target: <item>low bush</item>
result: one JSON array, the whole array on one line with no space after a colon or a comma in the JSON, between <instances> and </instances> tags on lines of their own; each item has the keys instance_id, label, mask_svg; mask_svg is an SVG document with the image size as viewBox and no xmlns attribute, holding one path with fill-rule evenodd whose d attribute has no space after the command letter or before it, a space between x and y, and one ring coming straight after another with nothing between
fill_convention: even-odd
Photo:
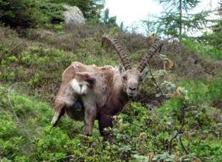
<instances>
[{"instance_id":1,"label":"low bush","mask_svg":"<svg viewBox=\"0 0 222 162\"><path fill-rule=\"evenodd\" d=\"M21 161L67 161L71 160L78 161L139 161L142 159L145 161L152 160L157 161L161 159L165 161L175 161L182 160L193 161L197 160L208 161L220 161L222 152L221 141L222 131L221 133L220 122L213 118L214 113L221 113L214 109L209 110L206 106L195 104L189 100L185 100L182 98L177 98L170 100L158 109L150 111L139 103L134 102L128 105L114 120L114 128L108 130L112 135L112 143L105 141L100 137L96 123L92 137L87 137L82 135L83 124L64 117L56 128L50 128L50 120L52 116L52 109L47 103L39 102L36 98L32 98L19 94L9 87L0 87L0 104L1 108L0 129L1 144L0 149L0 158L15 161L23 160Z\"/></svg>"},{"instance_id":2,"label":"low bush","mask_svg":"<svg viewBox=\"0 0 222 162\"><path fill-rule=\"evenodd\" d=\"M60 83L62 71L73 61L80 61L87 64L105 65L106 64L116 65L118 57L113 50L105 51L101 46L101 37L104 31L109 30L102 27L98 29L80 29L71 35L53 32L42 33L40 28L36 35L36 30L30 30L26 36L22 38L8 28L2 28L0 34L1 38L0 49L1 56L0 66L0 160L5 161L105 161L211 161L220 162L222 151L222 136L221 119L222 113L220 109L214 108L214 101L220 101L222 92L221 85L222 79L220 75L214 75L206 79L205 74L206 69L200 69L205 73L198 73L199 77L194 76L197 65L202 68L206 66L205 61L206 57L199 56L194 53L190 54L185 50L181 54L169 53L177 62L177 70L169 72L157 79L158 84L165 80L169 80L175 82L180 86L185 88L188 92L186 97L182 95L172 97L172 98L153 107L145 102L132 102L127 105L121 113L114 117L114 128L106 128L112 135L111 142L104 141L100 135L98 129L98 123L96 122L93 134L90 138L82 135L83 129L83 122L77 122L65 117L61 120L56 128L50 128L50 121L53 113L51 103ZM148 98L150 93L155 96L156 90L150 76L144 82L142 86L142 97L145 101L149 100L154 101L153 98ZM139 42L132 51L133 62L137 62L139 58L147 49ZM72 48L70 47L78 41L80 43L76 46ZM188 77L187 72L193 73L192 77ZM209 65L215 65L211 61ZM183 61L187 58L187 62ZM125 40L129 39L124 37Z\"/></svg>"},{"instance_id":3,"label":"low bush","mask_svg":"<svg viewBox=\"0 0 222 162\"><path fill-rule=\"evenodd\" d=\"M183 44L196 53L200 54L200 55L209 59L220 60L222 59L222 51L212 46L204 44L204 43L199 42L187 39L185 39L184 41L183 39Z\"/></svg>"},{"instance_id":4,"label":"low bush","mask_svg":"<svg viewBox=\"0 0 222 162\"><path fill-rule=\"evenodd\" d=\"M37 26L40 21L41 21L39 18L41 13L39 12L37 3L33 0L21 0L17 1L11 0L6 0L8 1L1 0L0 3L0 7L1 15L0 22L15 28L17 27L24 28L33 27Z\"/></svg>"}]
</instances>

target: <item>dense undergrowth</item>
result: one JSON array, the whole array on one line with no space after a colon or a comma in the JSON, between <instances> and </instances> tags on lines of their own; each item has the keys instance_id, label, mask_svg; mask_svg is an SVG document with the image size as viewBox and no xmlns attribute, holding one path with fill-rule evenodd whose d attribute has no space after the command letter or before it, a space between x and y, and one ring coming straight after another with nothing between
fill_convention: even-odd
<instances>
[{"instance_id":1,"label":"dense undergrowth","mask_svg":"<svg viewBox=\"0 0 222 162\"><path fill-rule=\"evenodd\" d=\"M110 33L117 34L130 49L132 62L136 63L148 46L144 43L145 38L139 35L122 33L116 30L99 27L88 26L83 29L78 29L70 33L39 30L28 30L22 37L10 29L1 26L0 35L0 147L0 160L5 161L100 161L211 161L222 162L222 109L218 103L222 102L222 75L214 65L214 60L222 58L219 50L216 54L206 47L202 48L200 44L194 46L189 50L176 55L173 50L165 52L176 64L176 68L158 80L160 84L164 80L175 82L179 86L184 87L189 92L183 96L176 96L164 102L159 108L152 109L143 102L131 102L119 115L115 117L114 128L109 130L113 136L111 143L103 140L99 133L96 124L92 138L82 135L83 123L64 118L56 128L50 128L50 122L52 115L52 101L60 83L62 71L73 61L79 61L89 64L103 65L107 64L118 65L118 58L113 51L101 47L101 37L103 33ZM144 83L143 98L152 94L155 89L148 78ZM184 43L190 48L192 41L188 40ZM207 55L208 50L216 55ZM189 71L185 68L191 66L193 68ZM209 71L207 67L213 67Z\"/></svg>"},{"instance_id":2,"label":"dense undergrowth","mask_svg":"<svg viewBox=\"0 0 222 162\"><path fill-rule=\"evenodd\" d=\"M219 49L213 47L209 45L204 45L206 44L202 43L190 40L184 40L183 43L188 47L193 50L197 53L200 54L208 59L221 60L222 58L222 51Z\"/></svg>"}]
</instances>

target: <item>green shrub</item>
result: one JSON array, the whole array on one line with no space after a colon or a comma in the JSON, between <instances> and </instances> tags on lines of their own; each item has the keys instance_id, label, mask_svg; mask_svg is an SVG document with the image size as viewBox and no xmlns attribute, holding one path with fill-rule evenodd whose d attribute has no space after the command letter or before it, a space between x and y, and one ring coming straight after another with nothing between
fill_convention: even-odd
<instances>
[{"instance_id":1,"label":"green shrub","mask_svg":"<svg viewBox=\"0 0 222 162\"><path fill-rule=\"evenodd\" d=\"M58 4L50 2L41 2L39 3L39 7L40 11L44 14L44 20L47 25L47 23L58 24L64 21L63 10L64 12L63 5L64 4Z\"/></svg>"},{"instance_id":2,"label":"green shrub","mask_svg":"<svg viewBox=\"0 0 222 162\"><path fill-rule=\"evenodd\" d=\"M207 42L209 44L221 50L222 48L222 38L221 40L222 34L222 21L220 20L216 22L212 27L213 32L211 33L206 33L206 34L202 36L202 40L199 41L203 41L203 40Z\"/></svg>"},{"instance_id":3,"label":"green shrub","mask_svg":"<svg viewBox=\"0 0 222 162\"><path fill-rule=\"evenodd\" d=\"M22 159L25 161L63 161L67 160L82 161L125 161L147 159L157 159L176 161L183 159L189 159L190 161L200 158L201 160L220 161L220 156L222 152L221 143L221 131L220 124L214 117L214 113L222 113L206 107L206 103L200 104L204 100L199 100L194 103L195 99L191 99L175 98L162 105L159 109L150 111L148 108L136 102L129 104L119 115L114 118L114 127L106 130L112 132L112 143L103 141L98 132L97 123L92 137L86 137L82 135L82 128L83 124L69 119L62 118L57 128L51 128L49 125L52 114L51 107L47 104L39 101L35 98L33 98L19 94L9 87L5 88L1 87L0 90L0 122L0 156L7 160L18 161ZM202 94L199 89L197 95L190 95L191 98ZM188 153L185 152L180 142L181 140ZM179 132L181 133L174 139L173 136ZM208 93L204 90L203 93Z\"/></svg>"},{"instance_id":4,"label":"green shrub","mask_svg":"<svg viewBox=\"0 0 222 162\"><path fill-rule=\"evenodd\" d=\"M63 70L73 61L80 61L87 64L93 64L102 65L106 64L117 65L117 56L114 52L102 50L100 42L101 36L105 30L103 28L95 29L80 29L71 33L59 33L44 31L40 28L35 36L36 30L32 30L32 32L27 39L21 38L14 32L7 28L2 28L0 44L1 59L0 68L0 84L3 83L0 87L0 157L2 161L106 161L175 161L221 161L222 148L221 141L222 134L221 123L221 111L212 107L212 101L221 99L222 90L221 85L222 80L219 76L206 80L187 80L183 80L175 74L168 73L171 78L178 81L178 86L181 86L188 90L188 97L175 97L168 100L159 107L150 109L144 104L136 102L129 103L120 114L114 117L113 128L107 128L112 134L112 138L111 142L104 141L99 134L97 121L95 125L93 136L89 137L82 135L83 129L83 122L79 122L63 117L56 128L51 128L50 123L53 113L52 108L47 102L42 102L39 98L52 102L60 82ZM142 88L145 94L155 92L149 87L153 87L149 79ZM143 52L144 48L131 57L136 61ZM138 43L133 50L143 48L142 44ZM14 49L20 42L25 43L25 46L21 45ZM165 76L160 78L165 80ZM142 95L145 99L147 95Z\"/></svg>"},{"instance_id":5,"label":"green shrub","mask_svg":"<svg viewBox=\"0 0 222 162\"><path fill-rule=\"evenodd\" d=\"M96 18L98 22L100 15L100 10L101 10L103 5L101 3L97 3L97 1L100 2L102 1L94 0L55 0L52 2L60 4L63 3L65 3L70 5L79 7L83 13L86 18L90 18L91 19Z\"/></svg>"},{"instance_id":6,"label":"green shrub","mask_svg":"<svg viewBox=\"0 0 222 162\"><path fill-rule=\"evenodd\" d=\"M36 1L32 0L1 0L0 3L0 11L1 15L0 22L10 26L13 27L23 27L21 28L35 27L40 21L40 17L39 19L41 13L39 11L37 6Z\"/></svg>"},{"instance_id":7,"label":"green shrub","mask_svg":"<svg viewBox=\"0 0 222 162\"><path fill-rule=\"evenodd\" d=\"M222 51L210 45L208 45L205 43L198 42L194 40L186 39L184 41L183 39L183 44L196 53L197 53L207 58L213 59L216 60L222 59Z\"/></svg>"}]
</instances>

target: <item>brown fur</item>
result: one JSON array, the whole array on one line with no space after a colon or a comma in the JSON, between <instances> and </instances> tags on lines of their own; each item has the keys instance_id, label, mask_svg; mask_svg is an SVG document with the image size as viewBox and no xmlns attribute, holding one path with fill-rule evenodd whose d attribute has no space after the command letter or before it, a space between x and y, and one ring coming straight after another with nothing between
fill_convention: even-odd
<instances>
[{"instance_id":1,"label":"brown fur","mask_svg":"<svg viewBox=\"0 0 222 162\"><path fill-rule=\"evenodd\" d=\"M129 97L136 97L138 93L138 87L143 75L144 69L147 65L148 60L157 52L162 45L162 43L158 41L155 42L141 60L139 66L136 68L131 68L128 57L127 51L119 44L117 40L108 37L104 37L104 39L109 40L114 47L117 52L126 71L122 72L110 66L98 67L94 65L85 65L81 63L77 62L72 63L64 72L62 76L62 83L59 90L55 100L55 104L54 108L55 112L51 123L54 127L62 115L66 112L70 117L79 119L80 116L84 116L85 128L84 133L87 135L91 135L95 118L99 120L99 128L102 135L105 135L104 128L112 126L112 117L122 110L122 109L129 99ZM77 85L75 89L79 90L78 84L75 79L78 73L87 73L87 80L93 80L94 77L96 82L90 82L90 86L88 87L87 91L84 95L76 96L72 96L73 93L68 93L68 97L66 91L71 91L70 83L72 80L76 82L71 85ZM84 112L83 111L80 112L76 111L77 107L76 105L80 100L83 106ZM74 105L67 105L65 101L66 97L71 98L73 97ZM79 94L82 93L81 89Z\"/></svg>"},{"instance_id":2,"label":"brown fur","mask_svg":"<svg viewBox=\"0 0 222 162\"><path fill-rule=\"evenodd\" d=\"M85 128L84 133L88 135L92 133L93 124L95 119L99 119L99 126L101 134L104 134L104 128L112 126L112 116L116 114L121 111L121 110L128 100L127 94L123 92L122 80L120 73L115 69L109 66L102 67L98 67L94 65L85 65L78 62L74 62L65 70L62 76L62 83L58 93L55 100L55 104L54 109L55 113L54 117L57 119L51 122L55 126L58 121L62 115L66 112L71 118L78 119L85 117ZM88 72L92 74L96 78L96 82L94 86L93 91L85 96L81 96L82 101L83 100L85 112L78 112L72 111L73 107L67 105L61 98L64 98L65 91L68 87L69 82L74 78L78 72Z\"/></svg>"}]
</instances>

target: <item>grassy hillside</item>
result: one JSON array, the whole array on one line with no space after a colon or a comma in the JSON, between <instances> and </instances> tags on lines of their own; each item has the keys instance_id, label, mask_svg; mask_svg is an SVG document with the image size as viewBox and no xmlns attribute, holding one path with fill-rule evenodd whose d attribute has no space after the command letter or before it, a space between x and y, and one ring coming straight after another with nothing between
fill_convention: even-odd
<instances>
[{"instance_id":1,"label":"grassy hillside","mask_svg":"<svg viewBox=\"0 0 222 162\"><path fill-rule=\"evenodd\" d=\"M101 47L101 36L105 33L111 33L122 39L132 53L130 57L133 63L137 63L139 59L149 46L143 36L136 34L122 33L115 29L109 29L103 26L94 26L88 25L83 28L74 30L70 32L56 32L39 29L30 29L19 35L14 31L8 28L0 27L0 130L0 160L5 161L102 161L191 161L213 161L218 162L222 161L222 77L220 61L222 52L206 47L186 39L182 47L175 44L165 44L163 52L176 63L175 69L164 75L158 75L157 81L160 85L164 80L174 82L177 86L184 87L188 92L183 96L176 97L157 103L158 107L152 107L153 102L159 102L158 98L153 97L157 91L152 80L147 77L142 86L141 97L138 102L131 102L115 119L114 128L109 130L114 134L112 143L104 142L97 129L97 122L92 137L86 137L82 134L83 123L64 118L56 128L50 128L50 121L53 115L52 102L60 84L62 71L73 61L80 61L87 64L105 65L119 65L118 57L112 50ZM154 73L158 73L157 69L161 69L161 64L159 58L155 57L151 64Z\"/></svg>"}]
</instances>

